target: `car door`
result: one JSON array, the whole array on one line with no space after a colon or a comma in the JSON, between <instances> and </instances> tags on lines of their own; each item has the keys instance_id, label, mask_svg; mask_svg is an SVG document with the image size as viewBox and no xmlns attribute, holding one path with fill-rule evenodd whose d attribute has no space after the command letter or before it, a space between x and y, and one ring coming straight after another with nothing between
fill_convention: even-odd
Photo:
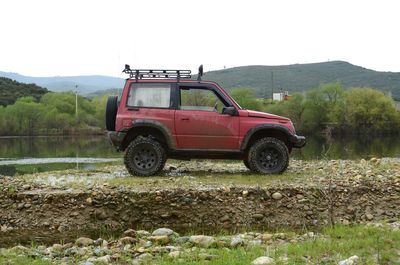
<instances>
[{"instance_id":1,"label":"car door","mask_svg":"<svg viewBox=\"0 0 400 265\"><path fill-rule=\"evenodd\" d=\"M178 89L179 105L175 113L175 130L178 147L181 149L201 149L224 150L236 150L240 147L238 145L239 123L239 117L225 114L222 114L222 109L230 105L228 101L219 93L217 89L211 86L200 86L180 85Z\"/></svg>"}]
</instances>

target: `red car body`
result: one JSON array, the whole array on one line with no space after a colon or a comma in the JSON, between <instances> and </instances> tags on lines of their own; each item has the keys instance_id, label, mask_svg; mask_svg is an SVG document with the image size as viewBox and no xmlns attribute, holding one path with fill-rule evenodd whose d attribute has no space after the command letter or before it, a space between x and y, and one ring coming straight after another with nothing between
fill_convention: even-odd
<instances>
[{"instance_id":1,"label":"red car body","mask_svg":"<svg viewBox=\"0 0 400 265\"><path fill-rule=\"evenodd\" d=\"M305 143L305 137L297 136L292 122L287 118L267 113L243 109L231 98L227 92L216 83L211 81L177 80L127 79L119 104L116 117L115 130L109 133L111 141L118 150L124 150L131 139L129 135L139 128L146 127L159 130L169 149L170 157L186 159L199 157L210 158L229 158L242 159L253 138L262 131L274 137L281 139L287 146L290 151L294 147L302 147ZM192 110L181 109L178 103L169 108L143 107L130 107L127 103L131 85L137 83L170 83L175 91L173 95L179 94L179 86L205 87L216 93L226 101L234 115L225 114L214 111ZM176 100L178 96L170 100Z\"/></svg>"}]
</instances>

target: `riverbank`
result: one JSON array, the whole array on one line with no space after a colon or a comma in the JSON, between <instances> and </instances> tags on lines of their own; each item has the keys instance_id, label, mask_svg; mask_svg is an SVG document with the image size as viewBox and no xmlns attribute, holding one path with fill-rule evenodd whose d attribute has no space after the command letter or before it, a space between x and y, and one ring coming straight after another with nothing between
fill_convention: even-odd
<instances>
[{"instance_id":1,"label":"riverbank","mask_svg":"<svg viewBox=\"0 0 400 265\"><path fill-rule=\"evenodd\" d=\"M0 244L15 242L45 241L54 243L62 238L67 241L79 234L91 236L105 229L111 232L123 231L129 228L140 228L147 229L166 226L175 229L179 232L198 230L218 231L222 229L233 231L248 227L275 229L285 227L297 228L308 227L318 227L334 224L362 224L373 221L397 221L400 215L400 165L398 159L374 159L368 160L292 161L286 174L271 176L252 175L241 163L204 161L176 162L167 165L162 176L144 178L130 177L123 166L106 166L100 169L89 171L69 170L0 178L0 221L1 229Z\"/></svg>"}]
</instances>

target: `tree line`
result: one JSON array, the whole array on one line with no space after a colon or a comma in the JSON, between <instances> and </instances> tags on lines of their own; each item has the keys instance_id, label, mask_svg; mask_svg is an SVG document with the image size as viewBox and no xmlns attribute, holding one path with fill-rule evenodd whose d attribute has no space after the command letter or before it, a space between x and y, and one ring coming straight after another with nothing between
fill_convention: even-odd
<instances>
[{"instance_id":1,"label":"tree line","mask_svg":"<svg viewBox=\"0 0 400 265\"><path fill-rule=\"evenodd\" d=\"M397 133L400 128L400 113L396 109L393 100L382 92L372 88L353 88L345 90L340 82L321 85L319 88L310 90L304 93L295 93L286 101L267 102L256 98L254 89L248 88L241 88L233 89L231 93L232 97L235 98L242 107L271 113L283 116L288 117L292 120L298 130L304 133L319 133L325 130L329 133L338 134L388 134Z\"/></svg>"},{"instance_id":2,"label":"tree line","mask_svg":"<svg viewBox=\"0 0 400 265\"><path fill-rule=\"evenodd\" d=\"M262 99L256 97L254 88L237 88L230 91L231 96L244 108L262 111L288 117L293 121L297 130L307 134L320 133L325 130L339 134L357 134L361 133L376 134L397 133L400 128L400 113L395 109L393 100L380 91L370 88L354 88L345 90L340 82L322 85L318 88L302 93L295 93L286 101L273 102ZM56 93L48 92L39 98L30 96L19 98L14 104L0 107L0 135L48 135L89 134L103 133L105 129L105 107L108 95L100 95L90 99L78 95L78 115L76 115L75 105L76 95L71 92Z\"/></svg>"},{"instance_id":3,"label":"tree line","mask_svg":"<svg viewBox=\"0 0 400 265\"><path fill-rule=\"evenodd\" d=\"M50 92L43 95L39 100L31 96L19 98L14 104L5 106L0 106L0 135L56 135L87 133L101 133L104 126L105 105L107 99L107 95L95 97L91 100L78 95L78 112L76 116L75 94L71 92L58 93Z\"/></svg>"}]
</instances>

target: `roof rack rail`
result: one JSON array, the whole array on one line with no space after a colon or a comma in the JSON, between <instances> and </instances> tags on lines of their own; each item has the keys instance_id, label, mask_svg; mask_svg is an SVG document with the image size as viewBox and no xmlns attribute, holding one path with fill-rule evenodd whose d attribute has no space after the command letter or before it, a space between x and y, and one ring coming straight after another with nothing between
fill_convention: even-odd
<instances>
[{"instance_id":1,"label":"roof rack rail","mask_svg":"<svg viewBox=\"0 0 400 265\"><path fill-rule=\"evenodd\" d=\"M191 70L165 70L143 69L131 69L129 65L127 64L126 63L125 68L122 72L128 74L129 74L129 78L142 79L190 79L191 77Z\"/></svg>"}]
</instances>

